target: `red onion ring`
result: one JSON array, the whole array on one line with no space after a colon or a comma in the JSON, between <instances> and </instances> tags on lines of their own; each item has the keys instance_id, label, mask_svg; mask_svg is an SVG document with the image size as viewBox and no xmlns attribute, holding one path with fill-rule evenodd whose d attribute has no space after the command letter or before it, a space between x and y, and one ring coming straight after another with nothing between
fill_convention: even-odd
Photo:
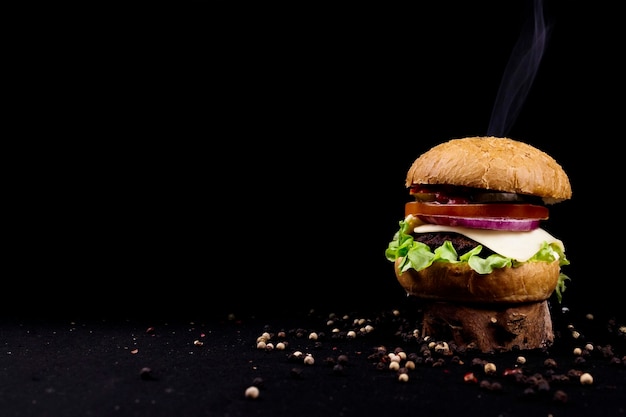
<instances>
[{"instance_id":1,"label":"red onion ring","mask_svg":"<svg viewBox=\"0 0 626 417\"><path fill-rule=\"evenodd\" d=\"M424 222L433 224L481 229L516 231L530 231L539 227L540 223L540 219L524 219L502 218L472 218L452 216L437 216L433 215L429 216L419 215L417 217Z\"/></svg>"}]
</instances>

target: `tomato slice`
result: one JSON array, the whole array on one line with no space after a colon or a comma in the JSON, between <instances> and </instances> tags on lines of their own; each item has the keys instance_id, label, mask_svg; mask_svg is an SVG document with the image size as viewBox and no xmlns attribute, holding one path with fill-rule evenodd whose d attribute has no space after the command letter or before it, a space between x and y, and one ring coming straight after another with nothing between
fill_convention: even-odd
<instances>
[{"instance_id":1,"label":"tomato slice","mask_svg":"<svg viewBox=\"0 0 626 417\"><path fill-rule=\"evenodd\" d=\"M447 216L465 218L492 218L529 219L544 220L548 219L549 211L546 207L538 205L526 204L510 204L502 203L480 204L443 204L413 201L405 204L405 217L410 214L414 216Z\"/></svg>"}]
</instances>

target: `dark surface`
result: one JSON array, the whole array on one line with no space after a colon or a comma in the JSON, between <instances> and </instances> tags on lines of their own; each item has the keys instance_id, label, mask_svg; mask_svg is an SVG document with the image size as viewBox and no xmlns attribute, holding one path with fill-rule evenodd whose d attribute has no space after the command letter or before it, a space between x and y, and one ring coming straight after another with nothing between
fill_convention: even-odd
<instances>
[{"instance_id":1,"label":"dark surface","mask_svg":"<svg viewBox=\"0 0 626 417\"><path fill-rule=\"evenodd\" d=\"M451 343L446 354L414 334L419 322L415 303L406 299L396 310L383 310L367 313L339 310L329 313L318 311L292 312L280 318L232 316L211 320L170 321L143 319L107 321L88 320L2 321L0 331L3 353L0 357L0 408L3 416L170 416L174 415L227 416L362 416L407 414L505 416L553 415L582 416L623 416L626 412L626 334L623 322L607 316L586 316L577 312L555 312L556 343L545 349L491 353L457 350ZM402 350L417 364L406 382L399 382L397 372L389 369L389 353ZM256 343L266 331L275 349L259 348ZM246 389L254 384L261 391L257 399L246 398ZM583 386L579 380L582 373L592 374L593 384ZM295 356L298 351L315 359L312 365ZM495 374L485 373L485 363L496 364ZM473 373L476 381L466 382L466 374ZM286 343L284 350L278 350L278 342ZM582 348L582 355L574 354L575 347ZM519 355L527 360L519 364Z\"/></svg>"},{"instance_id":2,"label":"dark surface","mask_svg":"<svg viewBox=\"0 0 626 417\"><path fill-rule=\"evenodd\" d=\"M393 325L357 340L324 341L319 351L307 340L290 338L293 346L315 352L317 363L295 381L285 353L256 351L255 340L265 327L322 330L328 313L372 318L402 306L406 299L383 252L397 228L409 196L403 180L413 160L434 145L452 138L486 134L503 72L528 16L528 2L439 2L430 6L292 10L235 9L218 2L196 2L186 10L143 9L139 12L85 14L83 19L25 13L16 54L8 58L12 91L7 119L16 135L6 180L5 292L0 311L2 389L0 395L3 416L146 415L364 415L422 411L437 415L624 415L617 393L624 391L624 370L594 352L584 366L596 377L593 387L563 384L571 401L561 406L550 401L558 383L544 396L523 399L523 387L505 380L502 394L460 381L468 367L420 368L404 386L365 359L376 345L401 346ZM620 14L610 2L545 1L545 18L553 30L532 87L508 136L530 143L552 155L570 176L574 197L551 208L544 228L562 240L571 263L565 271L570 277L562 306L570 310L592 344L616 344L615 357L624 357L623 337L606 333L610 318L624 325L621 255L624 229L620 219L622 153L616 151L623 129L624 66ZM559 373L575 368L571 340L561 339L548 354L557 360ZM340 378L322 364L324 357L346 351L353 363ZM246 401L242 393L257 375L267 381L258 401ZM515 355L496 356L499 370L514 365ZM545 372L540 354L534 355L528 372ZM138 373L145 366L153 369L155 381L142 380ZM203 347L192 346L201 333L206 334ZM594 313L593 327L583 316ZM312 308L320 317L306 317Z\"/></svg>"}]
</instances>

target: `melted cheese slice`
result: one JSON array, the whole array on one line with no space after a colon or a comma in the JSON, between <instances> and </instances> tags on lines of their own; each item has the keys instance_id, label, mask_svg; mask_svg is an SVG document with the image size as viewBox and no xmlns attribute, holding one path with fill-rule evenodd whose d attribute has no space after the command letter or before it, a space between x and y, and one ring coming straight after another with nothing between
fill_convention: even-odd
<instances>
[{"instance_id":1,"label":"melted cheese slice","mask_svg":"<svg viewBox=\"0 0 626 417\"><path fill-rule=\"evenodd\" d=\"M414 229L414 233L447 232L453 232L461 234L489 248L499 254L522 262L526 261L538 252L544 242L551 243L556 243L564 252L564 246L561 240L557 239L544 230L540 228L535 229L531 231L508 231L477 229L430 224L423 224Z\"/></svg>"}]
</instances>

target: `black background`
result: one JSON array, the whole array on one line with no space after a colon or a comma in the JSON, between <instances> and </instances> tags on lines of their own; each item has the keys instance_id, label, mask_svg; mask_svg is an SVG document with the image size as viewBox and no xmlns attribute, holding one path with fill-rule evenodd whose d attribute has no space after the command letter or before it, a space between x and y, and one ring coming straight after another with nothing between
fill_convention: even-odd
<instances>
[{"instance_id":1,"label":"black background","mask_svg":"<svg viewBox=\"0 0 626 417\"><path fill-rule=\"evenodd\" d=\"M507 62L533 7L530 2L479 2L440 2L429 6L365 5L261 9L195 2L185 10L144 10L108 19L88 14L70 27L57 20L51 31L24 32L28 46L12 64L19 81L10 116L19 128L16 170L8 177L17 194L10 198L12 234L5 279L12 287L6 313L15 315L126 317L134 316L193 317L236 312L279 315L310 308L340 309L383 308L405 298L383 253L401 220L408 195L403 182L411 161L434 145L452 138L486 134L495 97ZM623 134L623 32L608 2L545 1L543 9L550 36L532 87L508 136L534 145L552 155L570 176L574 198L553 207L544 228L563 240L571 263L564 272L571 277L564 304L619 313L622 252L620 200L622 191L620 139Z\"/></svg>"}]
</instances>

